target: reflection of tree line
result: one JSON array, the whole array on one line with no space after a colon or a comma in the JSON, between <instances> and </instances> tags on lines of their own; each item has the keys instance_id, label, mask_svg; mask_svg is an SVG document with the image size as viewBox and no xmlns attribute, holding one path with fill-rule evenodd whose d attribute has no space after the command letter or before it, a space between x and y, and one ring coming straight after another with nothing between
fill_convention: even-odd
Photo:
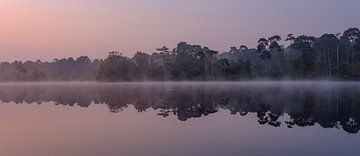
<instances>
[{"instance_id":1,"label":"reflection of tree line","mask_svg":"<svg viewBox=\"0 0 360 156\"><path fill-rule=\"evenodd\" d=\"M251 112L257 115L259 124L264 125L270 125L275 127L286 126L290 128L297 126L302 127L315 125L317 123L324 128L341 128L350 133L357 133L360 129L360 88L354 87L339 87L341 86L317 87L311 88L307 87L291 86L286 87L272 86L263 87L251 85L238 87L234 86L200 85L184 85L180 86L172 85L128 85L126 84L113 86L109 85L84 85L63 86L59 85L13 86L9 85L0 86L0 100L6 103L10 102L21 103L33 103L54 102L59 105L63 105L87 107L92 103L97 104L105 103L111 112L119 112L131 105L135 107L138 112L143 112L150 108L159 111L158 115L166 117L172 114L176 115L180 121L185 121L191 118L196 118L215 113L220 109L229 110L231 114L237 114L244 116ZM285 113L291 118L284 121L280 120Z\"/></svg>"}]
</instances>

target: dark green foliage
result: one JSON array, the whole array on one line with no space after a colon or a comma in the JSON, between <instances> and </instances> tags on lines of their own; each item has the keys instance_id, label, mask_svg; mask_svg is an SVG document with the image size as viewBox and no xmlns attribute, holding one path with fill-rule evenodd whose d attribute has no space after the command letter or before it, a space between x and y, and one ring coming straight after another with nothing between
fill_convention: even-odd
<instances>
[{"instance_id":1,"label":"dark green foliage","mask_svg":"<svg viewBox=\"0 0 360 156\"><path fill-rule=\"evenodd\" d=\"M264 38L260 38L258 42L257 50L260 54L261 52L261 55L259 57L264 60L265 59L270 59L271 57L271 56L268 50L267 49L268 44L269 46L269 42L268 40Z\"/></svg>"},{"instance_id":2,"label":"dark green foliage","mask_svg":"<svg viewBox=\"0 0 360 156\"><path fill-rule=\"evenodd\" d=\"M110 52L109 56L108 57L100 66L99 71L97 76L97 80L102 81L130 81L133 75L133 73L135 68L135 64L128 58L117 52Z\"/></svg>"},{"instance_id":3,"label":"dark green foliage","mask_svg":"<svg viewBox=\"0 0 360 156\"><path fill-rule=\"evenodd\" d=\"M297 72L300 74L297 76L300 76L304 78L307 78L312 77L315 70L314 63L315 65L315 57L313 47L312 47L314 42L316 41L316 38L311 36L305 36L303 35L295 38L291 35L287 37L293 43L288 47L301 51L302 53L301 57L299 61L300 62L295 63L295 64L300 72Z\"/></svg>"},{"instance_id":4,"label":"dark green foliage","mask_svg":"<svg viewBox=\"0 0 360 156\"><path fill-rule=\"evenodd\" d=\"M185 80L198 81L227 80L235 80L259 78L282 79L351 79L356 80L360 79L360 30L357 28L349 28L342 34L325 34L317 38L312 36L288 34L285 40L288 42L288 47L284 47L281 35L275 35L268 38L259 38L256 49L251 49L244 45L238 47L231 47L229 52L220 53L217 51L198 45L192 45L185 42L179 42L174 50L167 47L156 48L157 52L151 53L137 52L132 58L124 56L118 52L110 52L108 57L104 60L91 60L85 56L80 57L76 59L71 58L60 59L56 59L52 62L31 61L23 62L16 61L12 63L3 62L0 66L0 81L91 81L95 80L102 81L181 81Z\"/></svg>"}]
</instances>

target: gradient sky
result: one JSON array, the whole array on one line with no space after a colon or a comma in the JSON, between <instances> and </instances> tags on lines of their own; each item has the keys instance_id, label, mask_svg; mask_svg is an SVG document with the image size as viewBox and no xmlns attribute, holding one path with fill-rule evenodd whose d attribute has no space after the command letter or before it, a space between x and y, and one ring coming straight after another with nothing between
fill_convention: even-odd
<instances>
[{"instance_id":1,"label":"gradient sky","mask_svg":"<svg viewBox=\"0 0 360 156\"><path fill-rule=\"evenodd\" d=\"M164 45L173 49L178 41L186 41L190 43L205 45L220 51L228 50L230 46L237 46L244 44L253 47L259 37L266 37L276 34L285 35L289 33L300 34L319 35L325 33L334 33L341 32L349 27L360 27L360 0L354 0L58 0L0 0L0 61L27 60L34 60L38 59L47 60L62 57L77 57L85 54L93 58L104 58L109 50L117 50L130 57L137 51L144 51L149 52Z\"/></svg>"}]
</instances>

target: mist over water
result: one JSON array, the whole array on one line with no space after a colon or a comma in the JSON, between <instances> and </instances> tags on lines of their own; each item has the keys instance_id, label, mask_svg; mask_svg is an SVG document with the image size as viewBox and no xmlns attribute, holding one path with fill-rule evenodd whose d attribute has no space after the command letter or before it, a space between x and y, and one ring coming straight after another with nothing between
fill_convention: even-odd
<instances>
[{"instance_id":1,"label":"mist over water","mask_svg":"<svg viewBox=\"0 0 360 156\"><path fill-rule=\"evenodd\" d=\"M360 142L358 135L360 128L360 84L355 82L303 81L245 81L241 82L145 82L123 83L71 82L8 83L0 83L0 114L3 119L0 133L4 135L3 140L0 144L0 155L19 156L53 155L56 150L55 155L88 155L92 156L101 155L115 156L120 155L148 155L152 156L163 155L235 155L239 154L256 155L303 155L305 150L307 155L335 155L352 153L357 150L357 146ZM36 142L24 142L28 137ZM9 150L14 148L22 149L17 151Z\"/></svg>"},{"instance_id":2,"label":"mist over water","mask_svg":"<svg viewBox=\"0 0 360 156\"><path fill-rule=\"evenodd\" d=\"M360 44L359 11L360 0L319 0L315 2L310 0L294 1L215 0L191 1L142 0L138 1L122 0L53 1L47 0L1 0L0 11L0 156L239 156L345 156L360 155Z\"/></svg>"}]
</instances>

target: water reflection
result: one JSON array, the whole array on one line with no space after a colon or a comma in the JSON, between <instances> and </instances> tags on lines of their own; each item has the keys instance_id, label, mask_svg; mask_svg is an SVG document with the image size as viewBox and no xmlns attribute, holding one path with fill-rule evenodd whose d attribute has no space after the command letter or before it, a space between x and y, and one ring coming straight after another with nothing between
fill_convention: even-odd
<instances>
[{"instance_id":1,"label":"water reflection","mask_svg":"<svg viewBox=\"0 0 360 156\"><path fill-rule=\"evenodd\" d=\"M171 115L177 116L178 120L185 121L194 118L198 118L218 112L219 109L228 110L231 114L238 115L239 117L248 115L250 113L255 113L258 118L253 121L263 125L278 127L286 126L287 128L311 126L318 124L325 128L335 128L342 129L349 133L358 133L360 128L360 85L353 83L319 83L315 82L307 83L277 83L256 82L252 83L144 83L122 84L98 84L94 83L66 84L54 84L50 83L42 84L4 84L0 85L0 100L4 103L29 104L51 102L60 105L88 107L92 104L105 104L112 113L119 113L131 105L135 107L138 112L142 112L151 109L157 110L157 116L167 117Z\"/></svg>"}]
</instances>

